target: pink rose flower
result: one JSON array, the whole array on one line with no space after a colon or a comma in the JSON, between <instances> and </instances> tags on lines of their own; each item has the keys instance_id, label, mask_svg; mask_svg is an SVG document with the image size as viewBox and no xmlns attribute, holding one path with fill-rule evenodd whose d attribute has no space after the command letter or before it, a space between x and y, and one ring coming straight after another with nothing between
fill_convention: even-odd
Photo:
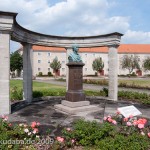
<instances>
[{"instance_id":1,"label":"pink rose flower","mask_svg":"<svg viewBox=\"0 0 150 150\"><path fill-rule=\"evenodd\" d=\"M120 111L117 111L116 114L119 114L117 115L121 114Z\"/></svg>"},{"instance_id":2,"label":"pink rose flower","mask_svg":"<svg viewBox=\"0 0 150 150\"><path fill-rule=\"evenodd\" d=\"M112 122L113 120L114 119L108 118L108 122Z\"/></svg>"},{"instance_id":3,"label":"pink rose flower","mask_svg":"<svg viewBox=\"0 0 150 150\"><path fill-rule=\"evenodd\" d=\"M71 129L70 128L66 128L67 131L71 131Z\"/></svg>"},{"instance_id":4,"label":"pink rose flower","mask_svg":"<svg viewBox=\"0 0 150 150\"><path fill-rule=\"evenodd\" d=\"M117 124L116 120L112 120L112 122L115 126Z\"/></svg>"},{"instance_id":5,"label":"pink rose flower","mask_svg":"<svg viewBox=\"0 0 150 150\"><path fill-rule=\"evenodd\" d=\"M133 123L134 127L135 126L138 124L137 120L134 120Z\"/></svg>"},{"instance_id":6,"label":"pink rose flower","mask_svg":"<svg viewBox=\"0 0 150 150\"><path fill-rule=\"evenodd\" d=\"M109 116L108 114L108 118L111 118L110 114Z\"/></svg>"},{"instance_id":7,"label":"pink rose flower","mask_svg":"<svg viewBox=\"0 0 150 150\"><path fill-rule=\"evenodd\" d=\"M57 141L62 143L63 141L64 143L64 138L60 137L55 138L57 139Z\"/></svg>"},{"instance_id":8,"label":"pink rose flower","mask_svg":"<svg viewBox=\"0 0 150 150\"><path fill-rule=\"evenodd\" d=\"M40 126L40 123L38 121L36 125L39 126Z\"/></svg>"},{"instance_id":9,"label":"pink rose flower","mask_svg":"<svg viewBox=\"0 0 150 150\"><path fill-rule=\"evenodd\" d=\"M106 121L107 119L107 117L105 117L102 119Z\"/></svg>"},{"instance_id":10,"label":"pink rose flower","mask_svg":"<svg viewBox=\"0 0 150 150\"><path fill-rule=\"evenodd\" d=\"M142 129L143 127L144 129L144 124L138 124L138 128Z\"/></svg>"},{"instance_id":11,"label":"pink rose flower","mask_svg":"<svg viewBox=\"0 0 150 150\"><path fill-rule=\"evenodd\" d=\"M125 123L126 122L128 121L128 118L125 118L123 119Z\"/></svg>"},{"instance_id":12,"label":"pink rose flower","mask_svg":"<svg viewBox=\"0 0 150 150\"><path fill-rule=\"evenodd\" d=\"M34 134L38 133L38 129L36 128L34 128L33 133Z\"/></svg>"},{"instance_id":13,"label":"pink rose flower","mask_svg":"<svg viewBox=\"0 0 150 150\"><path fill-rule=\"evenodd\" d=\"M139 125L140 124L144 124L148 121L146 119L142 118L137 121Z\"/></svg>"},{"instance_id":14,"label":"pink rose flower","mask_svg":"<svg viewBox=\"0 0 150 150\"><path fill-rule=\"evenodd\" d=\"M8 116L4 116L4 114L2 117L3 121L7 121L8 120Z\"/></svg>"},{"instance_id":15,"label":"pink rose flower","mask_svg":"<svg viewBox=\"0 0 150 150\"><path fill-rule=\"evenodd\" d=\"M150 133L149 131L148 136L150 139Z\"/></svg>"},{"instance_id":16,"label":"pink rose flower","mask_svg":"<svg viewBox=\"0 0 150 150\"><path fill-rule=\"evenodd\" d=\"M35 121L31 123L31 127L34 128L36 127L37 123Z\"/></svg>"},{"instance_id":17,"label":"pink rose flower","mask_svg":"<svg viewBox=\"0 0 150 150\"><path fill-rule=\"evenodd\" d=\"M72 145L75 141L73 138L71 141Z\"/></svg>"},{"instance_id":18,"label":"pink rose flower","mask_svg":"<svg viewBox=\"0 0 150 150\"><path fill-rule=\"evenodd\" d=\"M132 123L131 122L127 122L127 126L132 126Z\"/></svg>"}]
</instances>

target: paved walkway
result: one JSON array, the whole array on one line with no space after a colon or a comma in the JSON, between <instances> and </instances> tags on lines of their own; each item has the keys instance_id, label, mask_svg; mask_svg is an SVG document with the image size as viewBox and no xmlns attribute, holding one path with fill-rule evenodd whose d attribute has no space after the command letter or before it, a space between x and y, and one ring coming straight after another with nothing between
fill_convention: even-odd
<instances>
[{"instance_id":1,"label":"paved walkway","mask_svg":"<svg viewBox=\"0 0 150 150\"><path fill-rule=\"evenodd\" d=\"M86 90L93 90L98 91L103 90L104 87L108 88L107 87L109 86L103 86L92 84L83 84L83 89ZM53 84L58 85L65 86L66 88L66 82L60 81L55 80L54 78L50 78L49 80L38 79L35 81L41 82ZM150 90L144 89L139 89L127 88L119 87L119 91L133 91L142 93L146 93L150 94ZM146 79L144 80L148 80L150 79Z\"/></svg>"},{"instance_id":2,"label":"paved walkway","mask_svg":"<svg viewBox=\"0 0 150 150\"><path fill-rule=\"evenodd\" d=\"M9 121L12 123L27 123L29 124L34 121L40 122L41 126L40 125L40 130L41 134L46 134L46 132L49 128L51 131L51 136L57 136L61 134L60 130L64 127L71 127L73 121L80 118L84 118L87 120L98 120L96 121L101 122L103 121L103 117L108 115L115 114L116 111L118 107L128 106L132 104L128 102L122 102L120 101L117 103L110 101L106 101L102 99L98 99L94 98L90 100L91 104L93 105L97 105L99 108L99 110L93 113L89 112L82 112L78 113L75 115L70 115L66 113L56 110L55 110L54 106L55 104L59 104L61 101L61 99L55 99L51 97L51 99L47 98L47 99L36 102L34 102L31 104L17 111L15 111L11 114L9 116ZM142 113L142 117L145 117L150 119L150 111L149 107L137 104L133 104L137 109L139 109Z\"/></svg>"}]
</instances>

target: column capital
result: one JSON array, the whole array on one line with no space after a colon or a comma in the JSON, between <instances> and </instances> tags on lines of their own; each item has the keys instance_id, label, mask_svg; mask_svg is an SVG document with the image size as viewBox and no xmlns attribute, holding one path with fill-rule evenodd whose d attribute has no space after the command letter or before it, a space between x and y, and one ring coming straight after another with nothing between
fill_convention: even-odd
<instances>
[{"instance_id":1,"label":"column capital","mask_svg":"<svg viewBox=\"0 0 150 150\"><path fill-rule=\"evenodd\" d=\"M115 44L110 45L106 46L109 48L113 48L111 47L116 48L117 48L121 45Z\"/></svg>"},{"instance_id":2,"label":"column capital","mask_svg":"<svg viewBox=\"0 0 150 150\"><path fill-rule=\"evenodd\" d=\"M72 47L65 47L66 50L72 50Z\"/></svg>"},{"instance_id":3,"label":"column capital","mask_svg":"<svg viewBox=\"0 0 150 150\"><path fill-rule=\"evenodd\" d=\"M0 10L0 31L1 33L10 34L13 32L13 28L14 20L17 14L15 13L1 12Z\"/></svg>"},{"instance_id":4,"label":"column capital","mask_svg":"<svg viewBox=\"0 0 150 150\"><path fill-rule=\"evenodd\" d=\"M30 45L32 46L33 44L25 42L21 42L21 43L23 46Z\"/></svg>"}]
</instances>

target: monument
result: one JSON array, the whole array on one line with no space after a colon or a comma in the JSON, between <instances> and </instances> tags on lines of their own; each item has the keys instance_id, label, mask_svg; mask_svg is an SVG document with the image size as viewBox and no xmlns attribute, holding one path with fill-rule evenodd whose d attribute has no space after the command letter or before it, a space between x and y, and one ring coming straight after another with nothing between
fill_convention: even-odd
<instances>
[{"instance_id":1,"label":"monument","mask_svg":"<svg viewBox=\"0 0 150 150\"><path fill-rule=\"evenodd\" d=\"M71 102L84 101L85 99L85 95L83 91L83 86L82 81L83 83L83 76L82 78L83 70L82 72L84 64L85 63L83 63L81 58L79 54L78 53L78 49L79 49L77 45L73 45L72 48L73 52L69 54L68 58L69 62L67 65L69 69L68 91L67 90L66 96L66 100Z\"/></svg>"},{"instance_id":2,"label":"monument","mask_svg":"<svg viewBox=\"0 0 150 150\"><path fill-rule=\"evenodd\" d=\"M67 90L65 98L67 100L62 100L61 104L55 105L55 108L62 111L66 112L70 114L75 114L79 112L88 111L98 111L99 109L98 107L94 105L90 105L90 102L85 100L87 99L86 98L83 89L83 69L84 63L83 63L81 58L79 54L78 53L79 48L78 45L73 45L72 48L72 52L69 54L68 59L69 63L68 61L67 65L69 69L68 82L68 90Z\"/></svg>"},{"instance_id":3,"label":"monument","mask_svg":"<svg viewBox=\"0 0 150 150\"><path fill-rule=\"evenodd\" d=\"M32 103L32 74L33 70L32 66L33 54L32 46L37 45L55 47L61 47L65 48L68 55L72 48L73 43L76 43L82 48L102 47L107 46L109 50L108 54L109 58L109 72L109 99L117 102L118 96L118 78L117 69L118 71L117 49L120 44L122 34L117 32L107 34L103 35L85 36L70 37L66 36L46 35L28 30L23 27L16 21L17 13L11 12L6 12L0 11L0 46L1 50L0 61L0 68L1 72L0 77L0 115L9 114L11 113L10 93L9 86L10 80L9 76L10 70L10 59L9 61L10 53L10 39L18 42L23 45L23 92L24 100L28 103ZM73 106L79 104L79 105L83 111L83 103L85 108L85 101L80 101L72 102L67 98L67 105L70 101L72 107ZM79 88L78 93L82 91L81 88ZM82 94L81 98L84 97L83 94ZM74 87L81 86L81 82L80 85ZM73 98L73 95L70 94ZM69 94L65 95L68 95L69 98Z\"/></svg>"}]
</instances>

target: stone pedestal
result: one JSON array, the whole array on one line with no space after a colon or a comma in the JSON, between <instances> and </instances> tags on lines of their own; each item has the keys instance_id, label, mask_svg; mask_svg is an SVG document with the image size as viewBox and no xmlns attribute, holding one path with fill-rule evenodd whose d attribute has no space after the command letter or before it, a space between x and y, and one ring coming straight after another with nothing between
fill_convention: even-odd
<instances>
[{"instance_id":1,"label":"stone pedestal","mask_svg":"<svg viewBox=\"0 0 150 150\"><path fill-rule=\"evenodd\" d=\"M66 100L72 102L84 101L85 99L85 95L83 91L83 80L82 73L83 75L82 69L84 65L84 63L80 63L70 62L72 63L68 63L67 65L69 69L69 75L68 86L68 90L66 94Z\"/></svg>"},{"instance_id":2,"label":"stone pedestal","mask_svg":"<svg viewBox=\"0 0 150 150\"><path fill-rule=\"evenodd\" d=\"M62 100L61 104L55 105L55 108L58 110L71 114L76 114L82 112L94 112L99 110L99 107L94 105L90 105L90 102L85 100L85 95L83 91L83 74L82 70L84 65L84 63L79 63L81 62L75 63L77 62L70 62L72 63L68 63L67 65L69 69L68 86L66 94L66 100Z\"/></svg>"}]
</instances>

